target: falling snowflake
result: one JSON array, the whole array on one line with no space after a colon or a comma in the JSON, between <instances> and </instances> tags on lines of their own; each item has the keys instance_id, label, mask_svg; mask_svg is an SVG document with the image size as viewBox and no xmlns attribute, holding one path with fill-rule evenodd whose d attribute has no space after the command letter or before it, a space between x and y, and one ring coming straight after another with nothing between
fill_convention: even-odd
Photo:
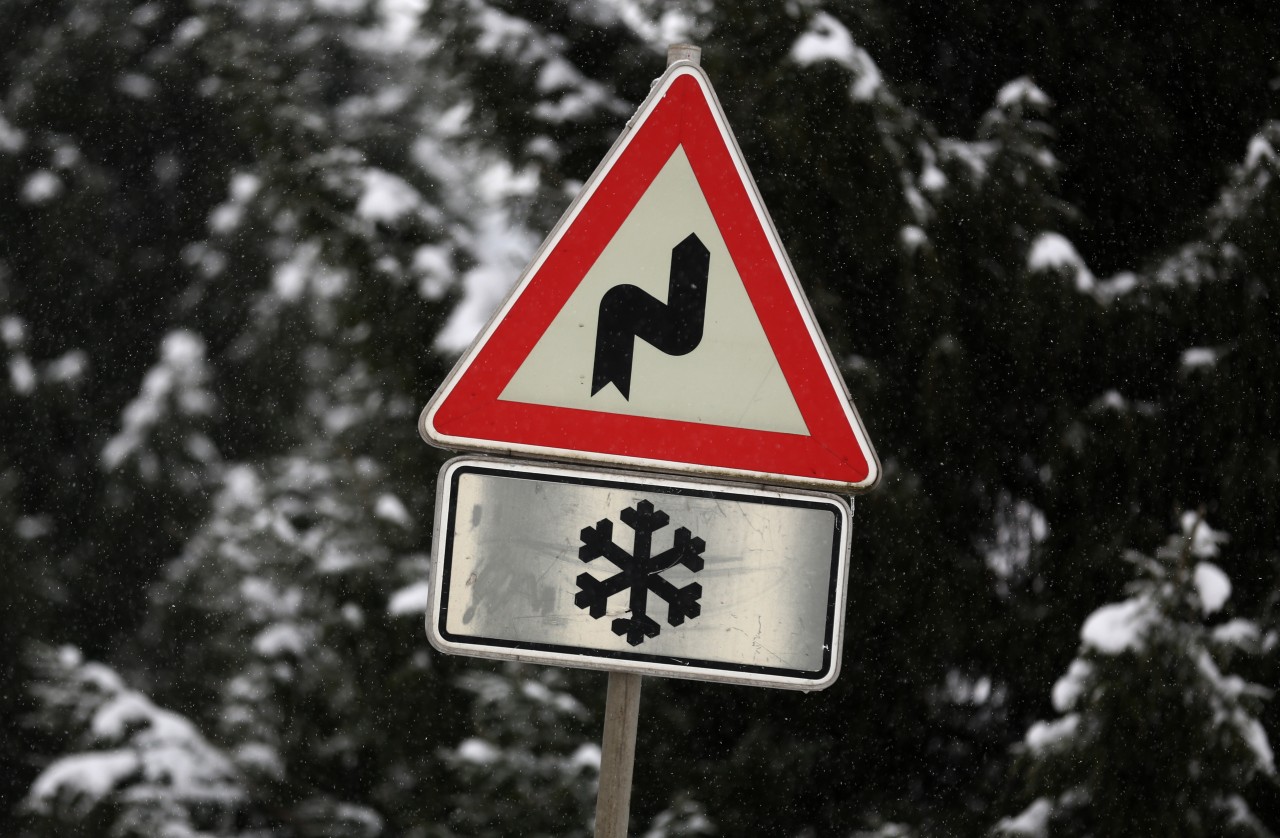
<instances>
[{"instance_id":1,"label":"falling snowflake","mask_svg":"<svg viewBox=\"0 0 1280 838\"><path fill-rule=\"evenodd\" d=\"M597 619L605 615L609 598L625 590L630 590L630 616L612 620L612 631L634 647L660 633L660 625L647 614L648 594L651 590L668 604L667 622L673 627L700 615L701 584L694 583L678 588L659 575L679 563L695 573L702 569L705 543L701 538L694 538L686 527L680 527L674 533L673 547L652 557L652 534L669 523L669 516L645 499L632 508L624 509L620 514L621 521L634 531L633 551L629 553L613 542L613 521L606 519L582 530L579 558L586 563L603 556L621 571L601 581L587 573L580 574L576 580L580 590L575 597L575 604Z\"/></svg>"}]
</instances>

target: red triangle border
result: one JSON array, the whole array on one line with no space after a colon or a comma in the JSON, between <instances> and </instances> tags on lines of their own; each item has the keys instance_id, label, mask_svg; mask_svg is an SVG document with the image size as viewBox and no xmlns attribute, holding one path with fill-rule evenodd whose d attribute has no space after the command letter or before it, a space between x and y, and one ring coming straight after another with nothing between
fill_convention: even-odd
<instances>
[{"instance_id":1,"label":"red triangle border","mask_svg":"<svg viewBox=\"0 0 1280 838\"><path fill-rule=\"evenodd\" d=\"M879 464L818 330L704 73L693 65L672 66L546 243L517 287L423 412L421 428L427 441L451 448L519 453L792 484L859 491L871 488L879 478ZM669 158L682 145L808 430L808 436L507 401L498 397Z\"/></svg>"}]
</instances>

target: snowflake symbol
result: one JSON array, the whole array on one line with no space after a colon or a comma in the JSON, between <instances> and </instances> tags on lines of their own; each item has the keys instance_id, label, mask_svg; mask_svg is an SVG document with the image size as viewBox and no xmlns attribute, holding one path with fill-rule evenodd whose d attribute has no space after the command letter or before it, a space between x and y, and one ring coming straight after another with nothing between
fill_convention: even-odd
<instances>
[{"instance_id":1,"label":"snowflake symbol","mask_svg":"<svg viewBox=\"0 0 1280 838\"><path fill-rule=\"evenodd\" d=\"M674 533L674 545L656 556L651 556L652 534L669 523L669 516L645 499L632 508L624 509L620 514L621 521L634 530L634 545L631 555L613 542L613 521L606 519L582 530L579 558L586 563L603 556L621 571L605 580L598 580L588 573L582 573L576 580L580 590L575 597L575 604L597 619L605 615L608 598L630 588L630 617L613 619L612 631L634 647L660 633L660 625L647 614L648 592L653 591L668 604L668 623L673 627L700 615L701 586L697 582L678 589L659 574L680 563L695 573L702 569L705 543L701 538L693 538L688 528L680 527Z\"/></svg>"}]
</instances>

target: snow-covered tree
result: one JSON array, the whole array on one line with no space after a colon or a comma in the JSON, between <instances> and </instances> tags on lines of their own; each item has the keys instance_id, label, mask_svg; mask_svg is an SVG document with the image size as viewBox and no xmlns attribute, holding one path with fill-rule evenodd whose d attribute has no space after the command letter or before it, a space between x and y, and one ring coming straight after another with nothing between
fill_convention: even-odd
<instances>
[{"instance_id":1,"label":"snow-covered tree","mask_svg":"<svg viewBox=\"0 0 1280 838\"><path fill-rule=\"evenodd\" d=\"M459 676L457 686L472 696L472 717L468 736L441 755L458 780L448 819L436 834L444 838L463 836L490 838L514 834L533 836L590 836L601 750L593 739L598 733L585 706L571 694L558 688L565 677L556 669L541 667L534 671L513 664L488 671L483 667Z\"/></svg>"},{"instance_id":2,"label":"snow-covered tree","mask_svg":"<svg viewBox=\"0 0 1280 838\"><path fill-rule=\"evenodd\" d=\"M129 687L113 669L99 663L86 661L74 647L44 648L35 653L35 690L39 703L34 722L48 734L62 739L66 752L43 767L23 802L27 822L24 836L112 835L121 838L152 838L160 835L191 838L240 835L238 815L247 799L241 776L230 758L209 742L188 719L154 704L146 695Z\"/></svg>"},{"instance_id":3,"label":"snow-covered tree","mask_svg":"<svg viewBox=\"0 0 1280 838\"><path fill-rule=\"evenodd\" d=\"M1275 780L1275 757L1258 713L1272 691L1230 672L1238 657L1273 650L1277 638L1246 618L1221 619L1232 590L1228 575L1213 561L1227 536L1210 528L1195 512L1182 517L1181 530L1151 557L1134 552L1124 557L1138 572L1127 599L1095 610L1082 624L1080 653L1053 687L1052 702L1059 718L1034 724L1026 733L1018 773L1036 798L1019 814L1000 821L995 833L1007 836L1081 836L1109 834L1117 823L1135 835L1271 835L1269 828L1253 814L1245 795L1254 779Z\"/></svg>"}]
</instances>

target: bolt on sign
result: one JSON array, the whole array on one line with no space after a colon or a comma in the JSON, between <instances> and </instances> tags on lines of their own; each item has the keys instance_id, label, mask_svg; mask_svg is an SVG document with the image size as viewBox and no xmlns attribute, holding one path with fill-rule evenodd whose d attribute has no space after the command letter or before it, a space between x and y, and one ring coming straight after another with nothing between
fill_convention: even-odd
<instances>
[{"instance_id":1,"label":"bolt on sign","mask_svg":"<svg viewBox=\"0 0 1280 838\"><path fill-rule=\"evenodd\" d=\"M433 645L445 652L805 690L822 689L834 681L839 669L851 511L841 494L867 491L880 479L880 465L705 73L694 63L678 60L669 67L490 321L423 410L419 432L432 445L489 455L517 455L566 465L471 457L450 461L439 477L428 632Z\"/></svg>"}]
</instances>

